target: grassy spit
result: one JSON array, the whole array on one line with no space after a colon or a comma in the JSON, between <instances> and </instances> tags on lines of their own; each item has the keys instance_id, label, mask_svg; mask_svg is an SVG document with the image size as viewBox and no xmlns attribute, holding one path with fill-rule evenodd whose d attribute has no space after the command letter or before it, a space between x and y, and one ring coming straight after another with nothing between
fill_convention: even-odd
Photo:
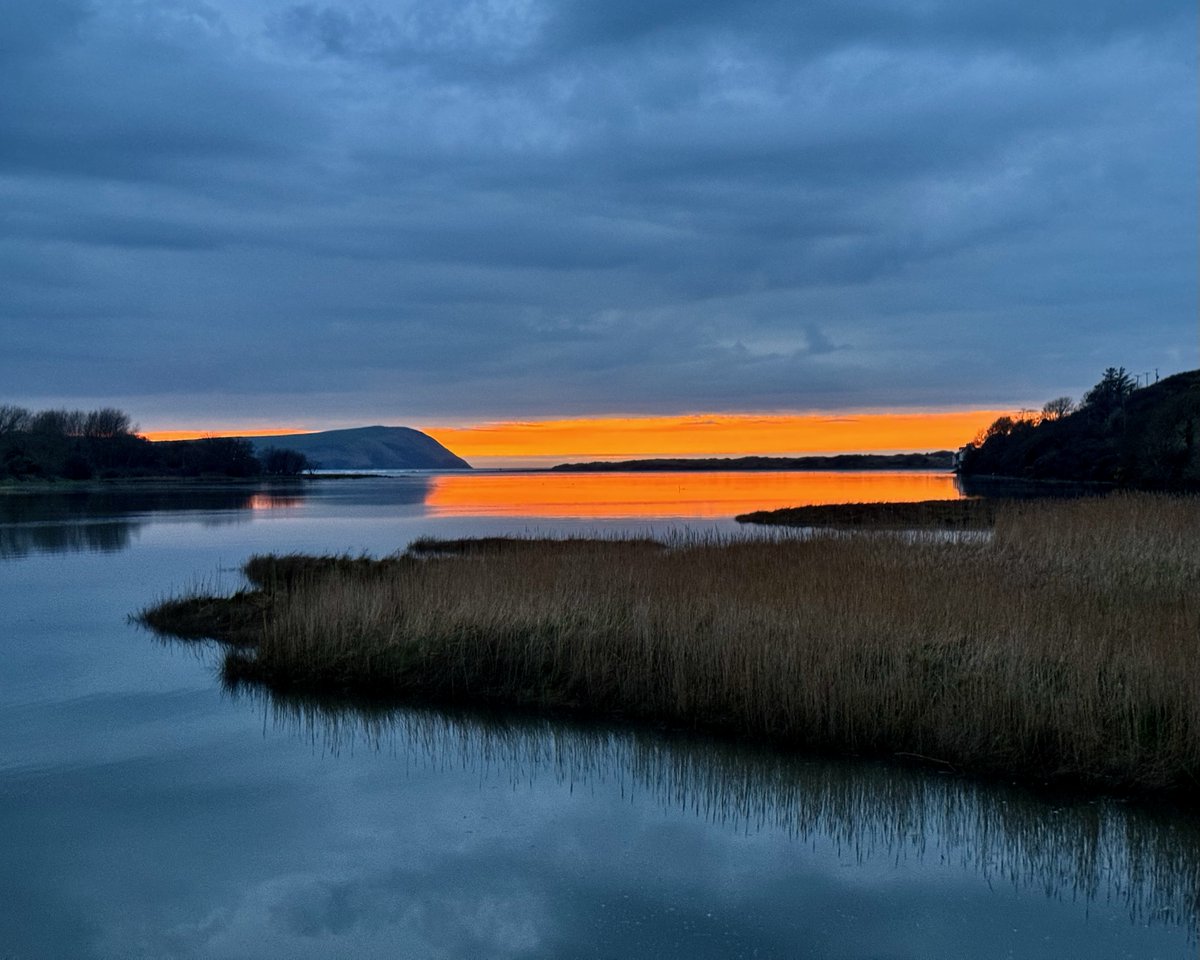
<instances>
[{"instance_id":1,"label":"grassy spit","mask_svg":"<svg viewBox=\"0 0 1200 960\"><path fill-rule=\"evenodd\" d=\"M1006 501L988 498L953 500L934 500L914 502L889 502L813 505L747 513L735 517L741 523L792 527L900 529L954 529L981 530L993 527L1000 511L1007 509Z\"/></svg>"},{"instance_id":2,"label":"grassy spit","mask_svg":"<svg viewBox=\"0 0 1200 960\"><path fill-rule=\"evenodd\" d=\"M1126 792L1200 794L1200 499L1139 494L1083 500L1003 503L987 540L837 534L758 541L497 541L376 561L343 557L254 557L245 568L254 590L228 599L186 597L144 612L143 621L161 631L197 635L197 615L210 617L209 635L254 646L229 652L226 675L279 687L391 694L427 700L493 702L647 720L720 731L790 746L863 754L916 756L974 772Z\"/></svg>"}]
</instances>

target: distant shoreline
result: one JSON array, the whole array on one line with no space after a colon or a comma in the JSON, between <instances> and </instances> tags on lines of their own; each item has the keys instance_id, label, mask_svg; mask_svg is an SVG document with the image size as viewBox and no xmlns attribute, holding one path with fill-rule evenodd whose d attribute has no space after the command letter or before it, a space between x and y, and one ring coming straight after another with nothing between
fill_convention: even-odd
<instances>
[{"instance_id":1,"label":"distant shoreline","mask_svg":"<svg viewBox=\"0 0 1200 960\"><path fill-rule=\"evenodd\" d=\"M118 489L149 489L163 487L178 488L197 487L205 488L224 487L292 487L314 481L371 479L371 474L338 473L334 474L310 474L295 476L226 477L222 476L172 476L168 475L135 477L95 478L83 480L72 480L60 478L15 479L0 479L0 493L94 492Z\"/></svg>"},{"instance_id":2,"label":"distant shoreline","mask_svg":"<svg viewBox=\"0 0 1200 960\"><path fill-rule=\"evenodd\" d=\"M761 457L691 460L657 459L653 460L564 464L551 467L488 467L468 469L395 467L363 471L321 471L285 476L258 475L245 477L158 475L105 477L74 480L58 477L0 478L0 493L96 492L118 489L256 487L294 487L312 482L337 480L356 481L450 473L458 475L526 475L584 473L759 472L799 472L842 471L846 472L929 471L948 472L952 466L936 462L912 461L913 457L931 458L937 455L907 455L904 462L894 462L898 458L870 456L871 464L861 464L862 455L808 458Z\"/></svg>"},{"instance_id":3,"label":"distant shoreline","mask_svg":"<svg viewBox=\"0 0 1200 960\"><path fill-rule=\"evenodd\" d=\"M874 470L952 470L954 466L953 451L935 451L925 453L883 454L849 454L795 457L756 456L714 458L659 458L563 463L548 468L553 472L697 472L720 471L740 472L781 470L810 471L839 470L853 471Z\"/></svg>"}]
</instances>

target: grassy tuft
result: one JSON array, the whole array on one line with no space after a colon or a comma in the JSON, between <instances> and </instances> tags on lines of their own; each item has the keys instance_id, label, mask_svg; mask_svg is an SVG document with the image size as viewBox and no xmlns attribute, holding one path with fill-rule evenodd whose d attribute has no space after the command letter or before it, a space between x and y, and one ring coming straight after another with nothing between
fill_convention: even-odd
<instances>
[{"instance_id":1,"label":"grassy tuft","mask_svg":"<svg viewBox=\"0 0 1200 960\"><path fill-rule=\"evenodd\" d=\"M233 596L224 598L196 595L167 600L141 612L133 619L154 632L188 640L216 640L235 646L249 647L256 646L263 633L272 596L261 592L239 592Z\"/></svg>"},{"instance_id":2,"label":"grassy tuft","mask_svg":"<svg viewBox=\"0 0 1200 960\"><path fill-rule=\"evenodd\" d=\"M431 537L423 537L410 542L408 549L408 555L424 556L472 555L534 551L544 555L553 551L567 554L598 545L603 546L619 541L625 548L658 551L664 549L664 544L651 538L624 539L587 537L568 537L560 539L546 539L522 537L492 537L447 539Z\"/></svg>"}]
</instances>

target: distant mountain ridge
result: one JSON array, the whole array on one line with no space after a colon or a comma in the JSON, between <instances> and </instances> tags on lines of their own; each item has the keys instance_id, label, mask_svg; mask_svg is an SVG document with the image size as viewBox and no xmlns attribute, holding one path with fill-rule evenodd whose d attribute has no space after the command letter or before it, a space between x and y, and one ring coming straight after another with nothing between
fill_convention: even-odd
<instances>
[{"instance_id":1,"label":"distant mountain ridge","mask_svg":"<svg viewBox=\"0 0 1200 960\"><path fill-rule=\"evenodd\" d=\"M241 438L250 441L259 455L269 448L291 449L304 454L316 468L330 470L421 469L472 469L469 463L426 434L413 428L377 425L365 427L324 431L315 433Z\"/></svg>"}]
</instances>

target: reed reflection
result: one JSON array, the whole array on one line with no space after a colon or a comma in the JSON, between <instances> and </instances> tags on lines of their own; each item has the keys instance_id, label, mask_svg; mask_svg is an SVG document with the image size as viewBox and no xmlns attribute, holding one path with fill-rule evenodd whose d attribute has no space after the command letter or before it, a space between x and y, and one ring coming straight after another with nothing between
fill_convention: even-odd
<instances>
[{"instance_id":1,"label":"reed reflection","mask_svg":"<svg viewBox=\"0 0 1200 960\"><path fill-rule=\"evenodd\" d=\"M514 787L546 777L570 787L614 784L625 798L648 796L662 806L688 812L704 821L740 832L781 831L797 843L825 839L857 863L916 858L919 862L952 863L992 884L1002 881L1056 900L1122 904L1133 922L1180 928L1195 943L1200 909L1200 824L1168 812L1157 813L1108 802L1053 803L1021 790L876 763L806 759L750 745L648 731L579 725L552 720L474 711L389 706L285 695L237 684L227 687L236 696L258 699L276 729L310 741L333 755L360 747L418 766L505 775Z\"/></svg>"},{"instance_id":2,"label":"reed reflection","mask_svg":"<svg viewBox=\"0 0 1200 960\"><path fill-rule=\"evenodd\" d=\"M906 502L963 497L953 474L889 471L861 472L713 472L661 473L534 473L443 475L432 478L426 505L434 515L459 515L546 518L565 517L629 519L671 517L713 518L792 506L854 502Z\"/></svg>"},{"instance_id":3,"label":"reed reflection","mask_svg":"<svg viewBox=\"0 0 1200 960\"><path fill-rule=\"evenodd\" d=\"M57 554L70 553L116 553L129 548L134 534L141 523L114 521L65 523L48 525L0 526L0 559L14 559L37 553Z\"/></svg>"}]
</instances>

